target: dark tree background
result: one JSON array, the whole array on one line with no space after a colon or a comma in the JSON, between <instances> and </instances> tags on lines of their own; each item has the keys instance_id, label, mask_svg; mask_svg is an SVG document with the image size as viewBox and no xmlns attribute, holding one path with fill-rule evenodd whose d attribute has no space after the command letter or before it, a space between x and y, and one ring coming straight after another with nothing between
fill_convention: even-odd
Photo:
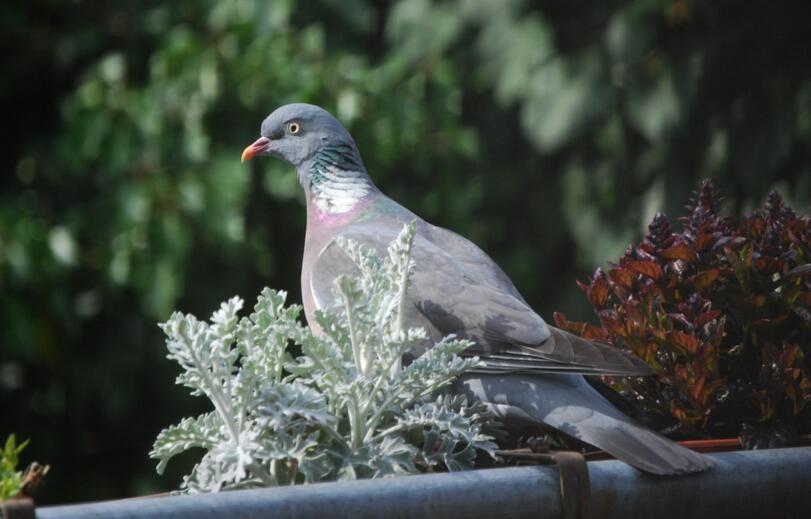
<instances>
[{"instance_id":1,"label":"dark tree background","mask_svg":"<svg viewBox=\"0 0 811 519\"><path fill-rule=\"evenodd\" d=\"M619 255L658 210L677 216L699 178L712 177L733 214L760 202L775 187L798 210L807 211L811 186L811 13L804 2L663 0L486 1L246 0L101 2L100 0L5 2L0 9L0 40L5 51L0 89L3 110L0 197L0 433L33 440L23 457L53 464L40 504L128 496L175 488L190 459L160 479L146 453L160 428L201 411L202 404L172 383L177 370L167 359L157 323L176 308L203 316L234 293L251 300L264 285L288 290L296 301L304 219L300 189L291 168L271 159L239 164L240 150L256 138L262 118L281 103L299 101L321 104L338 116L355 136L371 174L383 190L430 221L467 235L494 256L537 310L548 318L555 309L583 319L590 314L573 281Z\"/></svg>"}]
</instances>

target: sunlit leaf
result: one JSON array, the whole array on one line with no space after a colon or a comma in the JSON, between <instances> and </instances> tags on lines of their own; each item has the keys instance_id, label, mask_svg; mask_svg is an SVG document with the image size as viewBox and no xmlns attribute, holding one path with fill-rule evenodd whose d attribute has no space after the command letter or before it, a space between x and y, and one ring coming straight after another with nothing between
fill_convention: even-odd
<instances>
[{"instance_id":1,"label":"sunlit leaf","mask_svg":"<svg viewBox=\"0 0 811 519\"><path fill-rule=\"evenodd\" d=\"M661 252L661 256L667 259L674 260L678 259L689 262L697 260L697 256L693 250L686 244L682 242L680 242L662 251Z\"/></svg>"},{"instance_id":2,"label":"sunlit leaf","mask_svg":"<svg viewBox=\"0 0 811 519\"><path fill-rule=\"evenodd\" d=\"M663 274L661 266L656 262L649 260L629 260L625 266L630 270L654 280L660 280Z\"/></svg>"}]
</instances>

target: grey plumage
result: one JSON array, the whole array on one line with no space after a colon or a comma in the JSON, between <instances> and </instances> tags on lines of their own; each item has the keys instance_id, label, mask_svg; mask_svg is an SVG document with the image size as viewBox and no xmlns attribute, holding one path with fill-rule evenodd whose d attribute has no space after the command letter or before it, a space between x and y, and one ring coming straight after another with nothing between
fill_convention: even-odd
<instances>
[{"instance_id":1,"label":"grey plumage","mask_svg":"<svg viewBox=\"0 0 811 519\"><path fill-rule=\"evenodd\" d=\"M530 424L550 426L585 442L596 446L631 465L647 472L660 475L680 474L699 471L710 467L710 461L699 453L689 450L638 424L615 408L579 375L562 375L554 374L532 377L484 374L467 376L456 382L452 391L488 402L498 417L514 428L524 428Z\"/></svg>"},{"instance_id":2,"label":"grey plumage","mask_svg":"<svg viewBox=\"0 0 811 519\"><path fill-rule=\"evenodd\" d=\"M416 221L417 229L412 257L416 265L412 284L407 295L408 304L407 323L425 328L434 343L449 333L474 341L476 345L466 352L485 360L487 373L568 373L618 375L647 375L652 373L651 368L639 359L607 346L587 341L564 331L548 326L526 303L503 271L483 252L471 242L456 234L423 221L411 213L390 201L389 210L365 222L357 222L346 228L339 234L376 249L381 255L407 222ZM311 292L317 307L327 306L331 299L331 288L335 276L355 270L352 262L332 240L317 255L313 263L308 266L309 285L301 288Z\"/></svg>"},{"instance_id":3,"label":"grey plumage","mask_svg":"<svg viewBox=\"0 0 811 519\"><path fill-rule=\"evenodd\" d=\"M408 222L417 222L413 253L416 269L407 296L405 324L426 328L431 339L423 348L451 333L476 343L465 354L478 355L484 362L484 367L454 384L454 390L489 403L509 424L547 424L606 451L640 469L657 474L680 474L710 468L709 459L677 444L640 425L621 413L584 381L582 374L642 376L652 374L651 368L637 358L610 347L585 340L546 324L524 300L505 273L478 246L453 232L429 224L381 193L369 179L355 144L344 128L328 112L311 105L298 104L281 107L262 123L262 137L244 152L243 159L259 154L274 155L294 164L307 197L307 230L302 268L302 293L306 316L311 324L314 310L332 305L332 283L337 275L354 272L355 266L334 240L339 234L382 252Z\"/></svg>"}]
</instances>

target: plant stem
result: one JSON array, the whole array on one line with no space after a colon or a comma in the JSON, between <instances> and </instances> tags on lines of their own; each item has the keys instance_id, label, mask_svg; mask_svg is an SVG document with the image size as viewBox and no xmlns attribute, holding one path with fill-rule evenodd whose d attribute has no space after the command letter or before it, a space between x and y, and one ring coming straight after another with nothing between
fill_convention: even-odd
<instances>
[{"instance_id":1,"label":"plant stem","mask_svg":"<svg viewBox=\"0 0 811 519\"><path fill-rule=\"evenodd\" d=\"M445 377L414 395L414 397L398 405L400 409L406 409L420 398L430 394L448 383L455 378L458 374L453 374ZM363 441L369 441L373 436L374 431L385 409L391 404L398 394L395 392L391 394L377 410L367 424L366 429L366 434Z\"/></svg>"},{"instance_id":2,"label":"plant stem","mask_svg":"<svg viewBox=\"0 0 811 519\"><path fill-rule=\"evenodd\" d=\"M364 442L370 440L379 421L382 415L385 410L393 401L397 397L397 393L392 393L383 403L376 411L375 413L369 421L366 428L366 434L364 438Z\"/></svg>"},{"instance_id":3,"label":"plant stem","mask_svg":"<svg viewBox=\"0 0 811 519\"><path fill-rule=\"evenodd\" d=\"M410 252L407 256L406 263L401 276L398 294L398 301L397 316L395 322L395 333L399 334L402 330L403 326L403 318L405 307L406 293L411 260L410 259Z\"/></svg>"},{"instance_id":4,"label":"plant stem","mask_svg":"<svg viewBox=\"0 0 811 519\"><path fill-rule=\"evenodd\" d=\"M183 334L183 343L188 350L193 361L198 368L204 383L208 388L207 392L217 412L225 424L232 441L239 447L239 434L242 424L237 425L233 415L233 410L231 406L228 402L228 396L223 394L222 387L219 383L212 378L211 374L202 364L195 352L187 336ZM275 485L275 480L263 468L255 463L245 465L250 473L261 480L267 485Z\"/></svg>"},{"instance_id":5,"label":"plant stem","mask_svg":"<svg viewBox=\"0 0 811 519\"><path fill-rule=\"evenodd\" d=\"M362 440L364 437L365 428L364 430L365 423L360 419L357 402L354 398L348 406L347 410L350 424L350 439L353 448L359 448L362 444Z\"/></svg>"},{"instance_id":6,"label":"plant stem","mask_svg":"<svg viewBox=\"0 0 811 519\"><path fill-rule=\"evenodd\" d=\"M362 410L364 414L368 413L369 409L374 403L376 396L387 376L394 376L390 373L395 364L400 362L400 358L396 357L380 374L370 394L366 403L363 407Z\"/></svg>"},{"instance_id":7,"label":"plant stem","mask_svg":"<svg viewBox=\"0 0 811 519\"><path fill-rule=\"evenodd\" d=\"M378 439L390 434L401 431L404 427L400 424L398 424L381 431L370 438L371 439Z\"/></svg>"},{"instance_id":8,"label":"plant stem","mask_svg":"<svg viewBox=\"0 0 811 519\"><path fill-rule=\"evenodd\" d=\"M355 366L359 373L365 376L365 364L360 347L358 343L356 335L352 304L350 302L348 297L344 292L343 297L345 305L347 320L347 324L349 329L350 341L354 359Z\"/></svg>"},{"instance_id":9,"label":"plant stem","mask_svg":"<svg viewBox=\"0 0 811 519\"><path fill-rule=\"evenodd\" d=\"M238 445L239 443L239 434L236 428L231 407L223 396L220 385L214 380L206 367L203 366L188 338L185 334L182 334L183 342L187 349L194 363L198 368L205 385L208 389L207 393L212 401L216 410L225 424L233 442Z\"/></svg>"}]
</instances>

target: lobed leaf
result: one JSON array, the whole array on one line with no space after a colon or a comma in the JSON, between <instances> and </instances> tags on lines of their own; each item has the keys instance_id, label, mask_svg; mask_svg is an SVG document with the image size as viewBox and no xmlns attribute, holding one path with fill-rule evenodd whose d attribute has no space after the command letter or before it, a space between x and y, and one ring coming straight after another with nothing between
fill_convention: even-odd
<instances>
[{"instance_id":1,"label":"lobed leaf","mask_svg":"<svg viewBox=\"0 0 811 519\"><path fill-rule=\"evenodd\" d=\"M472 467L477 451L494 452L490 438L480 432L488 418L483 411L462 401L438 398L434 404L435 393L459 375L479 365L478 359L459 356L471 343L449 337L430 347L426 330L404 328L402 320L406 291L414 265L410 258L416 225L407 225L380 259L372 250L350 240L339 240L339 244L358 267L359 276L340 275L334 283L335 307L315 312L317 334L299 323L300 306L285 306L286 293L263 289L249 317L237 317L243 301L235 297L222 304L207 323L176 312L164 325L170 357L183 369L177 380L210 399L215 411L196 418L188 418L160 433L150 455L159 460L159 474L176 454L197 446L207 450L180 488L190 493L259 486L280 485L362 477L382 477L415 472L440 464L452 470ZM403 354L428 350L403 369ZM302 352L296 359L287 349L294 343Z\"/></svg>"}]
</instances>

